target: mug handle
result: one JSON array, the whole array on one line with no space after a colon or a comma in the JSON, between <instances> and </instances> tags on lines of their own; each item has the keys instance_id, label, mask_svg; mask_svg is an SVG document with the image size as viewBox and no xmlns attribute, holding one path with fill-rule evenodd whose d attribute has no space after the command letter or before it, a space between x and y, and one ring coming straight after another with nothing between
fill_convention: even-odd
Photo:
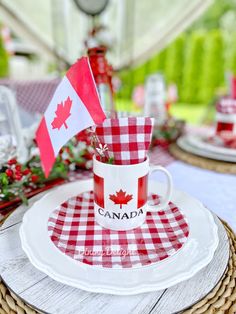
<instances>
[{"instance_id":1,"label":"mug handle","mask_svg":"<svg viewBox=\"0 0 236 314\"><path fill-rule=\"evenodd\" d=\"M159 171L162 172L166 175L167 179L167 189L166 194L163 200L160 204L156 205L151 205L147 204L146 207L146 212L156 212L161 209L165 209L167 206L170 200L172 192L173 186L172 178L170 174L164 167L160 166L156 166L152 167L149 173L150 176L153 172Z\"/></svg>"}]
</instances>

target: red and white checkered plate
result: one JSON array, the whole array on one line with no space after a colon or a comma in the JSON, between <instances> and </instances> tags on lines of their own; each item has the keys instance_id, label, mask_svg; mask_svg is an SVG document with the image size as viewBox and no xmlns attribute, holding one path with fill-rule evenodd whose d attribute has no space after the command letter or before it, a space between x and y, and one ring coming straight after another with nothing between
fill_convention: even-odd
<instances>
[{"instance_id":1,"label":"red and white checkered plate","mask_svg":"<svg viewBox=\"0 0 236 314\"><path fill-rule=\"evenodd\" d=\"M48 221L48 232L51 239L57 248L63 253L80 262L95 266L109 268L131 268L149 265L165 259L173 255L181 248L188 238L189 232L189 228L185 218L179 209L174 204L170 202L168 207L165 211L161 211L154 213L148 213L146 221L141 227L132 230L124 231L117 231L106 229L97 224L94 219L93 204L94 199L93 192L89 191L69 199L53 211ZM158 204L159 198L156 194L151 194L148 199L154 204Z\"/></svg>"}]
</instances>

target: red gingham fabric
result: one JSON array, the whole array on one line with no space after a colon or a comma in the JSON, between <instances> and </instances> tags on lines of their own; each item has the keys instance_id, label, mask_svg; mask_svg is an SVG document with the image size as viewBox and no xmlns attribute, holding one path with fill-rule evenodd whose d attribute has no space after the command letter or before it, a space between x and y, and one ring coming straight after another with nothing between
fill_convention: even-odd
<instances>
[{"instance_id":1,"label":"red gingham fabric","mask_svg":"<svg viewBox=\"0 0 236 314\"><path fill-rule=\"evenodd\" d=\"M218 104L217 103L216 110L219 112L225 114L236 114L236 101L235 99L227 98L222 98Z\"/></svg>"},{"instance_id":2,"label":"red gingham fabric","mask_svg":"<svg viewBox=\"0 0 236 314\"><path fill-rule=\"evenodd\" d=\"M57 87L61 80L59 77L54 79L42 80L25 80L1 79L0 84L9 88L15 93L16 98L18 105L22 107L27 111L31 113L43 113L46 109Z\"/></svg>"},{"instance_id":3,"label":"red gingham fabric","mask_svg":"<svg viewBox=\"0 0 236 314\"><path fill-rule=\"evenodd\" d=\"M66 201L53 211L48 221L48 230L49 236L57 248L63 253L80 262L98 267L113 268L128 268L144 266L161 261L171 256L179 250L187 240L189 234L189 230L187 222L180 210L174 204L170 202L168 207L165 211L161 211L154 213L148 213L146 221L141 227L132 230L124 231L116 231L103 228L95 222L94 217L93 203L94 199L93 192L89 191L81 194ZM153 204L159 204L159 197L153 194L149 196L149 201Z\"/></svg>"},{"instance_id":4,"label":"red gingham fabric","mask_svg":"<svg viewBox=\"0 0 236 314\"><path fill-rule=\"evenodd\" d=\"M125 117L127 118L122 118L106 119L103 124L96 127L96 133L99 140L103 146L106 144L108 148L108 154L110 158L114 158L114 164L122 165L133 164L143 162L146 158L148 149L150 145L152 133L153 125L153 119L148 117Z\"/></svg>"},{"instance_id":5,"label":"red gingham fabric","mask_svg":"<svg viewBox=\"0 0 236 314\"><path fill-rule=\"evenodd\" d=\"M230 131L221 131L219 136L221 140L222 140L225 147L229 148L236 149L236 134L234 134ZM219 147L219 144L213 142L214 145L216 145L218 144Z\"/></svg>"},{"instance_id":6,"label":"red gingham fabric","mask_svg":"<svg viewBox=\"0 0 236 314\"><path fill-rule=\"evenodd\" d=\"M168 150L165 149L161 147L154 147L154 148L150 150L148 154L150 159L150 165L160 165L165 167L169 165L170 164L175 161L175 158L171 155L169 154Z\"/></svg>"},{"instance_id":7,"label":"red gingham fabric","mask_svg":"<svg viewBox=\"0 0 236 314\"><path fill-rule=\"evenodd\" d=\"M73 182L79 180L85 180L93 178L93 172L89 170L84 170L80 169L79 171L73 171L69 172L68 176L68 180L69 182Z\"/></svg>"}]
</instances>

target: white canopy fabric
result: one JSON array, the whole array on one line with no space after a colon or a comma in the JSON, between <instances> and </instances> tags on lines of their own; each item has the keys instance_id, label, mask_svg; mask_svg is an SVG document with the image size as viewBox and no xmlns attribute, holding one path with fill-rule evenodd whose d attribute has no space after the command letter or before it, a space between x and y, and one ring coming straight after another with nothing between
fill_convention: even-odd
<instances>
[{"instance_id":1,"label":"white canopy fabric","mask_svg":"<svg viewBox=\"0 0 236 314\"><path fill-rule=\"evenodd\" d=\"M121 68L128 65L134 65L144 61L163 48L182 31L206 10L213 0L173 0L169 1L165 0L111 0L105 11L101 14L100 19L103 24L107 25L111 33L115 40L114 47L109 56L111 62L115 68ZM27 43L31 45L42 57L50 60L55 57L55 53L63 59L70 63L74 62L84 51L84 40L92 25L91 18L79 11L72 0L42 0L38 1L26 0L0 0L0 21L7 25L21 38Z\"/></svg>"}]
</instances>

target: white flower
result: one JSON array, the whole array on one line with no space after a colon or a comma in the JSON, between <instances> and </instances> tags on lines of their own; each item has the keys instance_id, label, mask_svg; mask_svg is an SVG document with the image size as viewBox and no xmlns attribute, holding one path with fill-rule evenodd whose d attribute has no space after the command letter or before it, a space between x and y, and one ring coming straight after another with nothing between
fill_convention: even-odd
<instances>
[{"instance_id":1,"label":"white flower","mask_svg":"<svg viewBox=\"0 0 236 314\"><path fill-rule=\"evenodd\" d=\"M97 151L99 155L104 157L105 156L105 152L109 150L108 149L107 144L106 144L103 146L100 142L99 147L96 148L96 152Z\"/></svg>"}]
</instances>

